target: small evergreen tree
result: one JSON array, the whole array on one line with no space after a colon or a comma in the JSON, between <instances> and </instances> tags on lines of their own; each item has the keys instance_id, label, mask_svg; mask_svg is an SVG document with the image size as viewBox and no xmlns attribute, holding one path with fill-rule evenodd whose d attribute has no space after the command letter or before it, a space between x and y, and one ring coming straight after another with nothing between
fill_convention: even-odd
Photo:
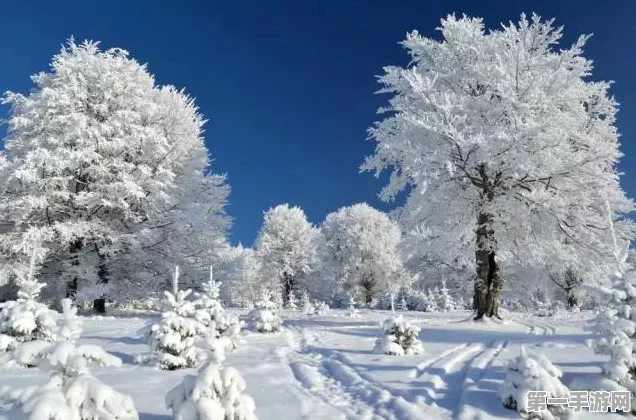
<instances>
[{"instance_id":1,"label":"small evergreen tree","mask_svg":"<svg viewBox=\"0 0 636 420\"><path fill-rule=\"evenodd\" d=\"M438 296L435 292L428 288L427 293L427 297L425 309L426 312L436 312L439 310L438 303Z\"/></svg>"},{"instance_id":2,"label":"small evergreen tree","mask_svg":"<svg viewBox=\"0 0 636 420\"><path fill-rule=\"evenodd\" d=\"M409 310L407 301L406 300L404 295L402 295L400 301L398 305L398 310L403 311L407 311Z\"/></svg>"},{"instance_id":3,"label":"small evergreen tree","mask_svg":"<svg viewBox=\"0 0 636 420\"><path fill-rule=\"evenodd\" d=\"M519 412L524 417L532 414L537 419L552 420L563 418L564 412L564 407L560 405L554 406L548 405L548 410L544 411L527 413L528 399L527 393L531 391L547 391L547 398L559 398L568 397L569 389L559 381L563 373L557 368L543 355L536 357L528 356L523 345L519 356L509 361L506 367L505 378L500 390L500 395L505 407Z\"/></svg>"},{"instance_id":4,"label":"small evergreen tree","mask_svg":"<svg viewBox=\"0 0 636 420\"><path fill-rule=\"evenodd\" d=\"M381 353L400 356L405 355L416 355L423 352L422 344L418 337L420 330L418 326L411 324L400 315L399 316L387 319L382 324L382 330L383 336L376 341L375 351Z\"/></svg>"},{"instance_id":5,"label":"small evergreen tree","mask_svg":"<svg viewBox=\"0 0 636 420\"><path fill-rule=\"evenodd\" d=\"M172 370L189 367L193 367L198 363L199 351L196 346L196 340L200 337L205 337L208 332L206 326L196 319L196 312L195 303L187 300L192 290L178 290L179 268L177 265L173 280L173 292L164 291L165 298L162 302L163 311L161 321L151 326L149 343L150 347L150 356L139 360L144 361L155 361L161 370Z\"/></svg>"},{"instance_id":6,"label":"small evergreen tree","mask_svg":"<svg viewBox=\"0 0 636 420\"><path fill-rule=\"evenodd\" d=\"M442 289L437 289L437 286L435 290L438 294L438 305L440 310L444 312L452 311L456 310L456 304L451 295L450 295L446 286L446 280L442 280Z\"/></svg>"},{"instance_id":7,"label":"small evergreen tree","mask_svg":"<svg viewBox=\"0 0 636 420\"><path fill-rule=\"evenodd\" d=\"M287 309L292 310L297 310L298 308L296 301L297 301L295 292L293 290L289 295L287 305Z\"/></svg>"},{"instance_id":8,"label":"small evergreen tree","mask_svg":"<svg viewBox=\"0 0 636 420\"><path fill-rule=\"evenodd\" d=\"M317 302L314 304L315 310L315 315L323 316L328 315L330 311L330 307L329 306L326 302L320 301L321 302Z\"/></svg>"},{"instance_id":9,"label":"small evergreen tree","mask_svg":"<svg viewBox=\"0 0 636 420\"><path fill-rule=\"evenodd\" d=\"M272 299L272 293L268 291L263 291L262 299L255 303L255 308L248 314L249 326L252 330L263 333L270 333L279 331L281 327L281 320L280 318L277 304Z\"/></svg>"},{"instance_id":10,"label":"small evergreen tree","mask_svg":"<svg viewBox=\"0 0 636 420\"><path fill-rule=\"evenodd\" d=\"M355 295L350 295L349 298L349 303L348 310L346 314L349 317L353 318L357 318L360 316L359 312L356 307L356 302L354 296Z\"/></svg>"},{"instance_id":11,"label":"small evergreen tree","mask_svg":"<svg viewBox=\"0 0 636 420\"><path fill-rule=\"evenodd\" d=\"M81 321L75 317L76 309L72 307L71 299L62 300L63 313L62 324L57 335L60 341L49 345L41 354L39 368L50 373L49 381L42 385L17 390L7 386L0 387L0 402L7 404L14 405L22 411L23 418L35 419L94 420L138 420L138 414L131 398L119 393L92 376L88 368L88 363L94 363L100 366L121 367L121 360L104 351L101 347L94 345L76 345L75 341L81 333L82 327Z\"/></svg>"},{"instance_id":12,"label":"small evergreen tree","mask_svg":"<svg viewBox=\"0 0 636 420\"><path fill-rule=\"evenodd\" d=\"M304 314L313 314L315 309L313 304L312 304L311 300L307 291L304 291L301 298L301 310L302 310Z\"/></svg>"},{"instance_id":13,"label":"small evergreen tree","mask_svg":"<svg viewBox=\"0 0 636 420\"><path fill-rule=\"evenodd\" d=\"M212 340L209 362L199 369L198 375L186 375L180 384L168 392L165 399L167 408L172 411L173 419L178 420L256 420L254 400L245 393L246 385L245 381L238 371L231 367L222 368L220 363L224 360L223 349L227 346L217 340Z\"/></svg>"},{"instance_id":14,"label":"small evergreen tree","mask_svg":"<svg viewBox=\"0 0 636 420\"><path fill-rule=\"evenodd\" d=\"M54 333L56 312L50 309L44 304L38 302L40 291L46 284L37 282L35 277L36 269L36 254L35 250L32 254L28 275L24 277L19 276L17 283L19 288L17 300L0 303L0 352L12 351L21 343L38 341L49 342L54 341Z\"/></svg>"}]
</instances>

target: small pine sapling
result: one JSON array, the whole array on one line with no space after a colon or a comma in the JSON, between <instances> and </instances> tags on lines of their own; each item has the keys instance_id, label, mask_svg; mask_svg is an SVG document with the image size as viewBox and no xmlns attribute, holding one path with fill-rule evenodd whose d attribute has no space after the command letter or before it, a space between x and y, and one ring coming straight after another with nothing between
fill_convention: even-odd
<instances>
[{"instance_id":1,"label":"small pine sapling","mask_svg":"<svg viewBox=\"0 0 636 420\"><path fill-rule=\"evenodd\" d=\"M172 412L173 420L256 420L254 400L245 392L246 386L245 381L238 371L231 367L221 367L221 363L224 359L224 349L226 345L215 339L210 338L207 343L211 346L207 364L200 368L197 375L186 375L180 384L168 392L165 398L166 405Z\"/></svg>"},{"instance_id":2,"label":"small pine sapling","mask_svg":"<svg viewBox=\"0 0 636 420\"><path fill-rule=\"evenodd\" d=\"M427 297L425 305L425 311L428 312L436 312L439 310L438 303L438 298L436 294L428 288L427 293Z\"/></svg>"},{"instance_id":3,"label":"small pine sapling","mask_svg":"<svg viewBox=\"0 0 636 420\"><path fill-rule=\"evenodd\" d=\"M439 310L445 312L452 311L456 310L456 304L454 300L450 294L446 286L446 280L442 280L442 289L437 289L437 286L434 292L437 292Z\"/></svg>"},{"instance_id":4,"label":"small pine sapling","mask_svg":"<svg viewBox=\"0 0 636 420\"><path fill-rule=\"evenodd\" d=\"M294 291L291 291L289 294L288 300L287 304L286 309L290 310L294 310L294 311L298 309L297 300Z\"/></svg>"},{"instance_id":5,"label":"small pine sapling","mask_svg":"<svg viewBox=\"0 0 636 420\"><path fill-rule=\"evenodd\" d=\"M197 366L200 350L196 347L196 342L199 337L206 337L207 327L196 319L196 312L195 303L187 300L192 290L178 290L179 269L177 265L173 280L173 292L164 291L165 298L162 302L162 317L160 322L151 326L149 339L150 351L150 356L137 359L142 362L151 361L156 362L161 370L172 370Z\"/></svg>"},{"instance_id":6,"label":"small pine sapling","mask_svg":"<svg viewBox=\"0 0 636 420\"><path fill-rule=\"evenodd\" d=\"M355 299L353 295L349 295L348 309L346 313L347 316L353 318L359 318L360 314L357 308L356 307L356 303Z\"/></svg>"},{"instance_id":7,"label":"small pine sapling","mask_svg":"<svg viewBox=\"0 0 636 420\"><path fill-rule=\"evenodd\" d=\"M272 299L272 293L268 291L263 291L262 299L255 303L255 309L254 309L248 313L249 326L252 330L263 333L270 333L279 331L281 327L281 320L280 318L277 304Z\"/></svg>"},{"instance_id":8,"label":"small pine sapling","mask_svg":"<svg viewBox=\"0 0 636 420\"><path fill-rule=\"evenodd\" d=\"M377 340L374 351L378 353L382 353L390 355L414 355L421 354L423 350L422 344L418 337L420 330L418 326L411 324L400 315L395 317L387 319L381 324L383 336Z\"/></svg>"},{"instance_id":9,"label":"small pine sapling","mask_svg":"<svg viewBox=\"0 0 636 420\"><path fill-rule=\"evenodd\" d=\"M528 392L541 391L547 392L547 398L568 398L569 389L561 383L562 372L556 367L543 355L536 357L528 356L523 345L519 356L509 361L505 368L505 378L500 389L500 396L505 407L517 411L524 417L532 415L537 419L550 420L564 418L567 409L561 405L548 405L548 410L536 412L537 411L528 412Z\"/></svg>"},{"instance_id":10,"label":"small pine sapling","mask_svg":"<svg viewBox=\"0 0 636 420\"><path fill-rule=\"evenodd\" d=\"M304 314L313 314L315 309L307 292L308 291L304 291L301 298L301 310L302 310Z\"/></svg>"},{"instance_id":11,"label":"small pine sapling","mask_svg":"<svg viewBox=\"0 0 636 420\"><path fill-rule=\"evenodd\" d=\"M76 311L70 299L64 299L62 303L63 315L57 336L60 341L49 345L49 347L41 352L39 368L51 374L46 384L20 389L13 389L8 386L0 387L0 402L15 406L21 410L24 418L33 419L95 420L138 420L138 414L131 398L119 393L90 374L88 367L89 362L100 366L121 367L121 360L104 351L101 347L94 345L76 345L75 341L81 333L82 323L75 315Z\"/></svg>"},{"instance_id":12,"label":"small pine sapling","mask_svg":"<svg viewBox=\"0 0 636 420\"><path fill-rule=\"evenodd\" d=\"M398 304L398 310L401 311L407 311L409 310L407 301L406 300L404 295L402 295L400 300Z\"/></svg>"}]
</instances>

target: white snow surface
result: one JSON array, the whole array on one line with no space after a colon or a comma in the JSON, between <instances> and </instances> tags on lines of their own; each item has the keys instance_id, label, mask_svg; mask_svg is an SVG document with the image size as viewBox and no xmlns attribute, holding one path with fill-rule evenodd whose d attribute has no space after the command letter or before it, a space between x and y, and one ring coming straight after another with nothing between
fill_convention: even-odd
<instances>
[{"instance_id":1,"label":"white snow surface","mask_svg":"<svg viewBox=\"0 0 636 420\"><path fill-rule=\"evenodd\" d=\"M539 318L524 314L506 313L504 322L472 322L469 311L438 313L400 311L405 319L421 328L419 337L424 347L423 354L399 357L374 353L373 348L378 335L378 324L391 315L388 311L362 310L357 320L346 316L346 311L332 310L328 316L305 315L295 311L283 312L284 327L279 333L267 334L244 332L244 343L237 350L227 353L223 366L235 368L246 381L246 392L254 399L258 420L330 419L437 419L517 419L519 414L503 407L499 394L506 363L518 355L522 344L531 355L545 354L563 373L562 383L572 389L580 389L581 384L601 380L601 368L608 358L596 355L585 344L592 336L583 330L584 322L594 316L588 312L567 314L556 319ZM84 332L77 344L97 344L123 361L122 367L95 368L91 371L99 380L132 397L142 420L169 420L171 416L164 401L167 392L180 383L186 374L196 374L196 369L162 371L154 367L134 364L134 357L147 351L146 340L137 332L154 314L142 315L83 318ZM46 382L46 375L36 370L3 365L0 369L0 384L21 387ZM624 416L583 412L571 414L574 419L624 419ZM0 406L0 420L17 420L16 411ZM229 311L244 318L246 312Z\"/></svg>"}]
</instances>

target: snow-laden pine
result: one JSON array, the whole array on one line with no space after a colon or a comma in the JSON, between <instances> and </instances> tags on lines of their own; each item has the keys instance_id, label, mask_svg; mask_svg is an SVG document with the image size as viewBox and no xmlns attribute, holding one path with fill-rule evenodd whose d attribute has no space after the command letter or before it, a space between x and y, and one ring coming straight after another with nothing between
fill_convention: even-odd
<instances>
[{"instance_id":1,"label":"snow-laden pine","mask_svg":"<svg viewBox=\"0 0 636 420\"><path fill-rule=\"evenodd\" d=\"M207 327L196 318L197 312L195 302L188 300L189 295L193 293L191 289L179 290L178 285L180 267L176 266L173 280L173 292L164 291L165 297L161 303L162 311L160 322L150 327L149 337L150 355L138 358L139 362L155 362L161 370L172 370L197 366L199 362L201 351L197 344L197 340L208 336L209 332Z\"/></svg>"},{"instance_id":2,"label":"snow-laden pine","mask_svg":"<svg viewBox=\"0 0 636 420\"><path fill-rule=\"evenodd\" d=\"M251 330L263 333L270 333L279 331L282 323L280 317L278 304L273 300L271 291L263 290L261 300L255 302L255 308L248 313L248 325Z\"/></svg>"},{"instance_id":3,"label":"snow-laden pine","mask_svg":"<svg viewBox=\"0 0 636 420\"><path fill-rule=\"evenodd\" d=\"M568 398L569 389L561 381L562 372L549 361L545 355L531 356L526 353L526 349L522 345L520 355L508 362L505 367L505 377L500 389L500 396L505 407L515 410L525 416L529 414L526 410L528 405L528 399L527 392L532 391L547 391L547 398ZM556 420L564 417L564 406L558 405L549 405L547 410L539 412L532 412L533 418L548 420Z\"/></svg>"},{"instance_id":4,"label":"snow-laden pine","mask_svg":"<svg viewBox=\"0 0 636 420\"><path fill-rule=\"evenodd\" d=\"M616 166L620 155L616 122L617 103L609 93L610 83L592 79L592 61L582 55L588 36L581 36L570 46L558 46L563 29L534 15L489 31L481 18L448 16L440 22L440 37L426 37L413 30L402 43L411 58L407 67L387 66L381 80L381 92L391 94L388 105L380 109L385 116L368 131L376 146L375 153L366 159L362 169L376 172L391 171L389 181L380 196L387 201L404 191L409 192L404 206L395 212L404 232L415 232L420 244L414 251L439 265L473 268L476 317L497 316L505 266L512 263L576 269L592 278L602 278L615 269L609 221L613 221L619 242L630 242L635 223L624 216L635 208L621 187Z\"/></svg>"},{"instance_id":5,"label":"snow-laden pine","mask_svg":"<svg viewBox=\"0 0 636 420\"><path fill-rule=\"evenodd\" d=\"M102 367L121 367L121 360L105 351L97 345L77 345L75 341L79 338L82 330L82 323L75 315L76 311L70 299L64 299L62 303L63 315L57 336L61 341L51 344L42 351L39 358L39 368L51 375L44 384L16 390L9 385L0 386L0 402L15 406L21 413L22 418L29 420L138 420L138 415L131 398L116 391L92 376L88 368L89 364L95 364Z\"/></svg>"},{"instance_id":6,"label":"snow-laden pine","mask_svg":"<svg viewBox=\"0 0 636 420\"><path fill-rule=\"evenodd\" d=\"M297 293L293 292L289 294L288 300L286 305L286 309L291 310L297 310L298 308L296 294Z\"/></svg>"},{"instance_id":7,"label":"snow-laden pine","mask_svg":"<svg viewBox=\"0 0 636 420\"><path fill-rule=\"evenodd\" d=\"M350 294L349 298L348 307L346 314L346 316L353 318L357 318L361 315L356 307L356 301L354 296Z\"/></svg>"},{"instance_id":8,"label":"snow-laden pine","mask_svg":"<svg viewBox=\"0 0 636 420\"><path fill-rule=\"evenodd\" d=\"M32 348L46 346L46 343L54 340L57 313L44 304L38 301L41 289L47 285L36 280L36 252L34 251L31 257L30 267L27 274L18 273L18 300L0 303L0 353L7 352L0 359L4 363L12 359L20 364L29 365L29 360L19 356L22 351L16 348L22 346Z\"/></svg>"},{"instance_id":9,"label":"snow-laden pine","mask_svg":"<svg viewBox=\"0 0 636 420\"><path fill-rule=\"evenodd\" d=\"M303 293L301 296L300 308L303 312L305 314L313 314L315 309L315 308L311 300L307 291L303 291Z\"/></svg>"},{"instance_id":10,"label":"snow-laden pine","mask_svg":"<svg viewBox=\"0 0 636 420\"><path fill-rule=\"evenodd\" d=\"M240 324L238 318L232 316L225 311L220 300L220 291L221 283L214 281L212 266L210 272L208 281L200 285L202 292L198 292L194 293L196 310L195 308L194 317L208 329L208 333L216 337L227 337L232 347L236 346L237 339L240 332Z\"/></svg>"},{"instance_id":11,"label":"snow-laden pine","mask_svg":"<svg viewBox=\"0 0 636 420\"><path fill-rule=\"evenodd\" d=\"M382 331L382 337L377 340L374 350L379 353L401 356L404 355L415 355L423 353L422 341L418 340L420 329L417 325L411 324L400 315L385 320L381 325Z\"/></svg>"},{"instance_id":12,"label":"snow-laden pine","mask_svg":"<svg viewBox=\"0 0 636 420\"><path fill-rule=\"evenodd\" d=\"M630 391L632 395L632 407L636 411L636 269L629 263L625 270L616 272L612 277L612 287L605 290L611 300L609 307L601 311L593 321L593 330L602 337L590 341L590 343L596 353L609 356L609 361L603 365L603 372L606 377L620 386ZM630 261L633 265L633 254L632 254Z\"/></svg>"},{"instance_id":13,"label":"snow-laden pine","mask_svg":"<svg viewBox=\"0 0 636 420\"><path fill-rule=\"evenodd\" d=\"M453 298L450 294L446 286L446 282L442 280L442 287L437 291L439 292L438 297L438 306L440 311L444 312L453 311L457 309L455 300Z\"/></svg>"},{"instance_id":14,"label":"snow-laden pine","mask_svg":"<svg viewBox=\"0 0 636 420\"><path fill-rule=\"evenodd\" d=\"M168 392L165 398L166 405L172 412L172 419L177 420L256 420L254 400L245 392L246 386L245 380L234 367L221 367L221 363L224 359L224 349L227 345L218 340L214 339L208 342L212 348L208 363L200 368L197 375L186 375L180 384Z\"/></svg>"}]
</instances>

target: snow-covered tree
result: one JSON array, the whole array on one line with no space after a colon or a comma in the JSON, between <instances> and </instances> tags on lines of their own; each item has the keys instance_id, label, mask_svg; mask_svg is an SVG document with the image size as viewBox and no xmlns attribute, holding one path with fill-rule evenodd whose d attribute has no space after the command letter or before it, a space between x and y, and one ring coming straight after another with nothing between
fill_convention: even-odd
<instances>
[{"instance_id":1,"label":"snow-covered tree","mask_svg":"<svg viewBox=\"0 0 636 420\"><path fill-rule=\"evenodd\" d=\"M210 268L210 272L208 281L200 285L202 292L194 292L196 309L193 316L208 329L208 333L216 337L227 337L232 345L235 346L237 338L240 332L240 324L238 318L232 316L226 313L220 301L220 291L221 283L214 281L212 265Z\"/></svg>"},{"instance_id":2,"label":"snow-covered tree","mask_svg":"<svg viewBox=\"0 0 636 420\"><path fill-rule=\"evenodd\" d=\"M300 307L304 314L313 314L315 309L307 291L303 291L303 293L301 296L301 303Z\"/></svg>"},{"instance_id":3,"label":"snow-covered tree","mask_svg":"<svg viewBox=\"0 0 636 420\"><path fill-rule=\"evenodd\" d=\"M103 292L120 299L147 294L149 288L158 289L155 279L163 277L176 260L187 259L189 266L203 265L202 256L213 251L224 238L228 222L223 209L229 191L222 176L208 175L210 159L202 137L203 117L199 114L192 98L171 86L159 87L144 66L128 56L126 51L116 48L101 51L95 42L76 44L71 40L52 61L51 70L33 76L34 87L28 95L8 93L2 102L11 105L5 149L7 162L0 177L5 180L0 198L0 211L8 227L0 232L0 253L10 269L0 272L0 283L26 269L25 256L32 240L37 239L48 252L40 276L47 282L52 295L73 295L79 290L96 297L96 310L105 310ZM112 280L118 282L107 289L104 285Z\"/></svg>"},{"instance_id":4,"label":"snow-covered tree","mask_svg":"<svg viewBox=\"0 0 636 420\"><path fill-rule=\"evenodd\" d=\"M35 251L31 255L30 267L27 274L18 273L18 299L14 301L8 301L0 304L0 353L16 349L21 343L38 341L39 342L50 342L55 338L56 312L48 308L48 306L38 301L40 291L46 285L36 280L37 260L37 255Z\"/></svg>"},{"instance_id":5,"label":"snow-covered tree","mask_svg":"<svg viewBox=\"0 0 636 420\"><path fill-rule=\"evenodd\" d=\"M425 310L427 312L437 312L439 309L439 294L435 294L435 292L430 289L429 288L426 295Z\"/></svg>"},{"instance_id":6,"label":"snow-covered tree","mask_svg":"<svg viewBox=\"0 0 636 420\"><path fill-rule=\"evenodd\" d=\"M248 320L249 328L255 331L263 333L268 333L280 331L281 326L281 322L278 305L273 301L271 292L266 290L262 291L262 297L260 301L255 302L255 308L248 313Z\"/></svg>"},{"instance_id":7,"label":"snow-covered tree","mask_svg":"<svg viewBox=\"0 0 636 420\"><path fill-rule=\"evenodd\" d=\"M254 400L245 392L246 386L245 381L238 371L231 367L221 367L221 363L224 359L223 350L226 346L213 339L211 346L217 347L211 351L210 361L200 368L197 375L186 375L180 384L168 392L165 398L167 408L172 411L173 419L178 420L256 420Z\"/></svg>"},{"instance_id":8,"label":"snow-covered tree","mask_svg":"<svg viewBox=\"0 0 636 420\"><path fill-rule=\"evenodd\" d=\"M324 316L329 314L330 313L330 309L329 305L325 302L321 301L318 301L314 303L314 313L315 315Z\"/></svg>"},{"instance_id":9,"label":"snow-covered tree","mask_svg":"<svg viewBox=\"0 0 636 420\"><path fill-rule=\"evenodd\" d=\"M289 294L289 295L286 307L286 309L293 310L297 310L298 308L297 303L296 294L297 293L293 292Z\"/></svg>"},{"instance_id":10,"label":"snow-covered tree","mask_svg":"<svg viewBox=\"0 0 636 420\"><path fill-rule=\"evenodd\" d=\"M401 298L398 305L398 310L403 311L407 311L409 310L407 301L405 298L404 294L402 294Z\"/></svg>"},{"instance_id":11,"label":"snow-covered tree","mask_svg":"<svg viewBox=\"0 0 636 420\"><path fill-rule=\"evenodd\" d=\"M537 357L527 355L524 347L522 345L519 356L509 361L505 368L505 377L500 390L500 395L505 407L517 411L525 416L532 414L536 419L553 420L564 418L565 408L561 405L548 405L548 410L528 413L528 392L537 391L547 391L547 398L568 398L569 389L561 383L562 372L556 367L542 354Z\"/></svg>"},{"instance_id":12,"label":"snow-covered tree","mask_svg":"<svg viewBox=\"0 0 636 420\"><path fill-rule=\"evenodd\" d=\"M632 407L636 407L636 269L630 264L623 270L619 271L612 276L612 287L605 290L611 299L609 307L601 311L593 322L593 330L602 336L590 342L596 353L609 356L609 360L603 367L603 372L606 377L632 393ZM632 256L630 263L634 263Z\"/></svg>"},{"instance_id":13,"label":"snow-covered tree","mask_svg":"<svg viewBox=\"0 0 636 420\"><path fill-rule=\"evenodd\" d=\"M353 318L358 318L360 315L358 310L356 307L356 303L354 295L350 295L348 305L348 309L346 313L347 316Z\"/></svg>"},{"instance_id":14,"label":"snow-covered tree","mask_svg":"<svg viewBox=\"0 0 636 420\"><path fill-rule=\"evenodd\" d=\"M101 347L94 345L77 345L75 341L81 333L82 327L81 321L75 317L76 309L72 307L71 299L64 299L62 303L63 311L62 324L57 335L60 341L50 345L40 353L39 366L43 371L51 373L48 381L40 386L34 386L23 389L14 389L7 385L0 387L0 402L14 406L22 413L20 418L33 419L100 420L138 420L138 414L131 398L118 392L91 375L88 367L91 362L100 366L121 367L121 360L104 351Z\"/></svg>"},{"instance_id":15,"label":"snow-covered tree","mask_svg":"<svg viewBox=\"0 0 636 420\"><path fill-rule=\"evenodd\" d=\"M172 370L197 366L200 359L200 349L196 345L197 339L210 335L207 327L196 318L197 313L195 303L187 299L191 293L192 289L184 290L179 290L178 286L179 274L179 269L177 265L173 279L173 292L164 291L165 299L161 302L162 310L162 317L160 322L151 326L149 334L150 356L138 359L142 362L153 361L163 370Z\"/></svg>"},{"instance_id":16,"label":"snow-covered tree","mask_svg":"<svg viewBox=\"0 0 636 420\"><path fill-rule=\"evenodd\" d=\"M321 230L326 242L327 251L325 257L328 264L334 267L333 278L325 280L349 293L359 292L361 301L368 305L381 293L399 289L402 285L404 271L402 265L398 248L401 236L399 226L386 215L364 203L342 208L326 217Z\"/></svg>"},{"instance_id":17,"label":"snow-covered tree","mask_svg":"<svg viewBox=\"0 0 636 420\"><path fill-rule=\"evenodd\" d=\"M609 83L589 80L593 64L582 55L587 36L582 36L570 47L555 48L562 35L561 29L535 15L529 19L523 14L518 23L487 31L481 18L449 16L441 21L441 40L423 37L416 31L409 33L403 43L411 58L408 68L388 66L380 80L382 91L393 95L384 111L391 114L370 129L370 137L377 143L374 155L367 158L362 168L379 172L392 167L390 181L381 194L384 199L391 199L402 191L410 191L406 203L399 213L404 231L419 230L422 234L421 250L432 258L474 267L477 275L474 286L476 318L498 316L499 297L504 281L502 267L509 261L573 267L598 278L614 270L610 221L620 242L630 242L635 225L623 216L635 208L620 187L616 164L620 155L615 117L617 104L608 94Z\"/></svg>"},{"instance_id":18,"label":"snow-covered tree","mask_svg":"<svg viewBox=\"0 0 636 420\"><path fill-rule=\"evenodd\" d=\"M256 251L261 261L262 277L265 287L281 289L284 304L288 299L291 292L296 291L311 271L316 261L316 251L318 232L307 219L303 210L299 207L290 207L287 203L269 209L264 216L264 221L256 241Z\"/></svg>"},{"instance_id":19,"label":"snow-covered tree","mask_svg":"<svg viewBox=\"0 0 636 420\"><path fill-rule=\"evenodd\" d=\"M217 273L221 271L216 277L222 279L221 298L230 305L245 308L249 307L261 297L258 294L261 277L260 260L254 249L243 247L240 243L237 247L228 247L222 255L219 263L221 270L216 269Z\"/></svg>"},{"instance_id":20,"label":"snow-covered tree","mask_svg":"<svg viewBox=\"0 0 636 420\"><path fill-rule=\"evenodd\" d=\"M438 305L440 310L445 312L449 311L453 311L457 309L455 301L449 293L449 291L446 286L446 282L447 281L443 280L441 289L439 289L438 300Z\"/></svg>"},{"instance_id":21,"label":"snow-covered tree","mask_svg":"<svg viewBox=\"0 0 636 420\"><path fill-rule=\"evenodd\" d=\"M422 344L418 337L420 330L418 326L411 324L400 315L386 320L382 324L382 337L376 340L375 351L390 355L416 355L423 352Z\"/></svg>"}]
</instances>

